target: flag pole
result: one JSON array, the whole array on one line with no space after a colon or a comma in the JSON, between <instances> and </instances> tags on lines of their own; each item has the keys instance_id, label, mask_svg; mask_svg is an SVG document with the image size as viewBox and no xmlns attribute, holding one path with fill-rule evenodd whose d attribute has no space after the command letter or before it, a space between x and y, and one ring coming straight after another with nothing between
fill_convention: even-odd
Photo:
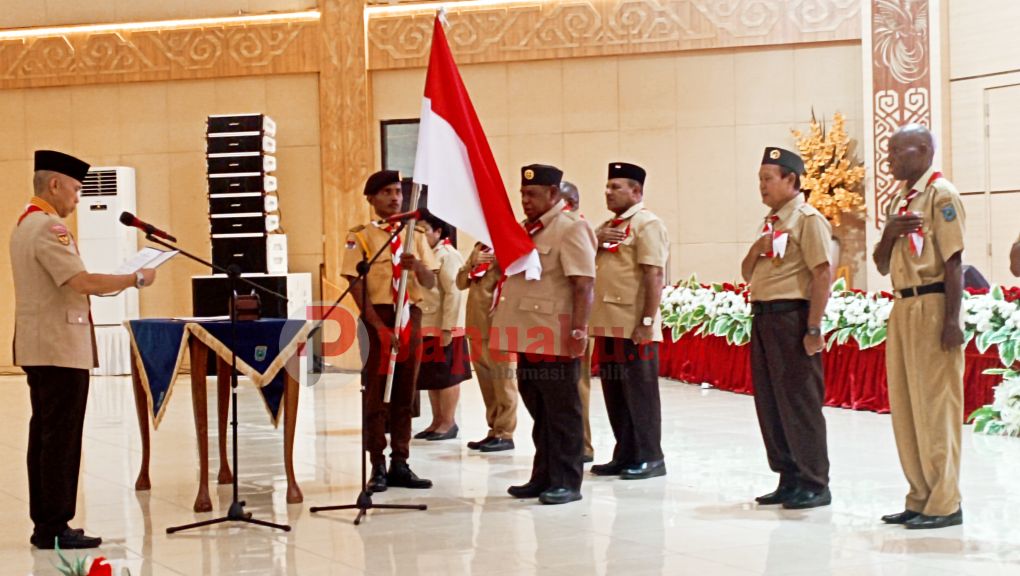
<instances>
[{"instance_id":1,"label":"flag pole","mask_svg":"<svg viewBox=\"0 0 1020 576\"><path fill-rule=\"evenodd\" d=\"M406 292L409 272L407 269L402 269L398 289L397 299L395 303L395 320L388 367L383 400L386 404L390 403L393 382L395 374L395 369L400 347L400 337L403 320L404 308L403 304ZM413 242L417 218L412 218L407 223L403 246L405 251L413 250ZM411 210L417 210L420 193L420 184L412 183L410 203Z\"/></svg>"}]
</instances>

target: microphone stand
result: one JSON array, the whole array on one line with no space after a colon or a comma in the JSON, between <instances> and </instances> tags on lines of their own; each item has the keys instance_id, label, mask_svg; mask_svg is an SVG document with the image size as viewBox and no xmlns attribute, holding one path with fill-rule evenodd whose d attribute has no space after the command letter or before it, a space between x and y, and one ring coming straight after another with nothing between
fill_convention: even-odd
<instances>
[{"instance_id":1,"label":"microphone stand","mask_svg":"<svg viewBox=\"0 0 1020 576\"><path fill-rule=\"evenodd\" d=\"M362 368L360 380L361 410L361 490L354 504L321 506L315 506L308 508L311 513L336 510L350 510L357 509L358 513L353 523L357 526L370 509L426 510L428 505L373 504L372 493L368 488L366 455L367 451L366 438L366 424L367 400L366 371L371 368L367 364ZM403 231L408 223L402 221L390 236L389 240L385 243L369 258L367 254L363 254L363 260L357 264L357 276L323 316L310 332L309 337L321 328L325 321L341 302L358 284L362 285L359 304L363 318L368 305L368 282L367 277L372 265L376 262L389 246L391 241Z\"/></svg>"},{"instance_id":2,"label":"microphone stand","mask_svg":"<svg viewBox=\"0 0 1020 576\"><path fill-rule=\"evenodd\" d=\"M239 265L231 265L224 268L207 261L156 237L151 232L146 234L146 240L178 252L190 259L228 276L232 303L230 311L231 339L231 370L232 410L232 453L233 467L232 500L226 515L218 518L166 528L167 535L178 532L226 522L243 522L286 531L292 530L289 525L274 523L253 518L251 513L244 510L245 501L239 501L238 442L238 409L237 394L238 380L236 351L237 341L237 307L234 300L238 282L247 285L286 302L287 298L281 294L268 289L240 276L241 272ZM206 370L205 366L192 366L192 370Z\"/></svg>"}]
</instances>

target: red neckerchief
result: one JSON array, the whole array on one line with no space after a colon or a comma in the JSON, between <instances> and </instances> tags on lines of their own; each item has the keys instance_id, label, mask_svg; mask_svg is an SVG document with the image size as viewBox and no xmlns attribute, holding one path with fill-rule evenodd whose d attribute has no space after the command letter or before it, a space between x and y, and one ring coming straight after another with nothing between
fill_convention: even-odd
<instances>
[{"instance_id":1,"label":"red neckerchief","mask_svg":"<svg viewBox=\"0 0 1020 576\"><path fill-rule=\"evenodd\" d=\"M479 280L484 276L491 266L491 262L484 263L481 263L473 267L469 273L469 278L473 281ZM482 245L480 249L480 253L491 253L492 249L488 246Z\"/></svg>"},{"instance_id":2,"label":"red neckerchief","mask_svg":"<svg viewBox=\"0 0 1020 576\"><path fill-rule=\"evenodd\" d=\"M504 273L499 280L494 290L492 302L490 308L490 313L494 311L499 301L503 285L508 276ZM540 220L533 222L524 222L524 228L532 238L544 229L544 223Z\"/></svg>"},{"instance_id":3,"label":"red neckerchief","mask_svg":"<svg viewBox=\"0 0 1020 576\"><path fill-rule=\"evenodd\" d=\"M48 202L37 197L33 197L30 201L22 215L18 219L18 225L30 214L36 212L44 212L53 215L57 215L55 210Z\"/></svg>"},{"instance_id":4,"label":"red neckerchief","mask_svg":"<svg viewBox=\"0 0 1020 576\"><path fill-rule=\"evenodd\" d=\"M614 253L618 252L620 244L630 236L631 232L631 227L628 219L620 218L614 218L609 223L610 228L616 228L625 221L629 223L624 231L624 237L621 241L613 243L608 242L603 244L603 248L610 253Z\"/></svg>"},{"instance_id":5,"label":"red neckerchief","mask_svg":"<svg viewBox=\"0 0 1020 576\"><path fill-rule=\"evenodd\" d=\"M908 234L911 252L917 257L922 253L924 244L924 237L923 228L920 228ZM908 213L910 203L923 191L918 189L911 189L903 199L898 210L898 215L903 215ZM925 190L931 186L935 180L942 177L941 172L936 171L931 176L923 188Z\"/></svg>"},{"instance_id":6,"label":"red neckerchief","mask_svg":"<svg viewBox=\"0 0 1020 576\"><path fill-rule=\"evenodd\" d=\"M780 219L778 214L773 214L766 218L765 223L762 230L762 234L771 234L774 241L778 234L775 225ZM766 258L774 258L775 256L774 250L771 250L762 255Z\"/></svg>"}]
</instances>

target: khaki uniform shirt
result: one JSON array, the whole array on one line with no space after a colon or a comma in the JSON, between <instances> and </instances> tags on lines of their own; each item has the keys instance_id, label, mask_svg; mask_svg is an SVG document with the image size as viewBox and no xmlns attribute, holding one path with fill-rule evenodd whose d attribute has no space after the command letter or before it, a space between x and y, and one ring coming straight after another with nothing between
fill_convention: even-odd
<instances>
[{"instance_id":1,"label":"khaki uniform shirt","mask_svg":"<svg viewBox=\"0 0 1020 576\"><path fill-rule=\"evenodd\" d=\"M422 329L429 328L433 330L452 330L461 327L460 316L462 294L456 285L456 279L458 271L463 264L463 259L459 252L451 245L440 242L433 250L440 266L436 274L436 283L434 287L423 292L423 299L420 305L422 312Z\"/></svg>"},{"instance_id":2,"label":"khaki uniform shirt","mask_svg":"<svg viewBox=\"0 0 1020 576\"><path fill-rule=\"evenodd\" d=\"M565 204L562 200L540 218L544 228L532 236L542 265L541 280L527 281L523 272L506 279L493 318L494 337L489 346L494 350L556 356L569 356L564 344L572 328L573 289L568 277L577 276L594 278L596 243L594 232L589 223L574 212L563 212Z\"/></svg>"},{"instance_id":3,"label":"khaki uniform shirt","mask_svg":"<svg viewBox=\"0 0 1020 576\"><path fill-rule=\"evenodd\" d=\"M642 265L656 266L664 269L669 255L669 242L667 229L663 221L645 208L643 203L638 203L619 216L602 224L598 230L612 226L613 220L624 220L615 227L623 232L629 227L629 234L618 246L616 252L611 252L603 246L599 246L596 258L597 270L589 333L594 336L602 336L618 338L630 338L635 328L641 326L644 314L645 290ZM657 308L654 318L653 329L653 341L662 341L661 316Z\"/></svg>"},{"instance_id":4,"label":"khaki uniform shirt","mask_svg":"<svg viewBox=\"0 0 1020 576\"><path fill-rule=\"evenodd\" d=\"M796 299L810 299L813 268L830 261L831 247L831 227L825 217L805 200L802 194L798 194L777 211L771 211L768 216L778 215L779 219L774 225L775 231L788 233L786 250L782 258L758 259L753 270L750 286L750 301L766 301Z\"/></svg>"},{"instance_id":5,"label":"khaki uniform shirt","mask_svg":"<svg viewBox=\"0 0 1020 576\"><path fill-rule=\"evenodd\" d=\"M94 329L91 323L89 297L75 291L66 284L73 276L86 271L73 238L54 210L45 202L35 197L32 203L45 211L28 214L15 229L9 242L15 292L15 320L14 363L19 366L54 366L79 369L90 369L98 366Z\"/></svg>"},{"instance_id":6,"label":"khaki uniform shirt","mask_svg":"<svg viewBox=\"0 0 1020 576\"><path fill-rule=\"evenodd\" d=\"M964 248L965 214L961 199L955 187L946 178L940 178L925 187L909 204L908 210L920 213L923 219L923 247L919 256L915 256L911 250L909 235L897 239L892 250L890 262L890 275L894 289L900 290L944 281L945 261ZM918 181L902 189L890 205L887 215L891 216L898 213L901 202L912 189L924 187L936 171L931 167Z\"/></svg>"},{"instance_id":7,"label":"khaki uniform shirt","mask_svg":"<svg viewBox=\"0 0 1020 576\"><path fill-rule=\"evenodd\" d=\"M343 276L351 278L357 277L357 266L363 259L370 259L389 239L390 234L385 231L385 225L370 224L350 229L347 237L341 272ZM368 299L372 305L393 305L395 300L393 288L393 264L391 251L388 246L370 269L367 279L369 292ZM413 254L430 270L438 270L440 266L423 234L415 232ZM423 289L417 281L415 274L408 273L407 292L411 304L418 304L423 299ZM406 229L400 236L403 245Z\"/></svg>"},{"instance_id":8,"label":"khaki uniform shirt","mask_svg":"<svg viewBox=\"0 0 1020 576\"><path fill-rule=\"evenodd\" d=\"M465 325L469 332L478 334L481 339L488 340L492 321L491 310L494 292L497 285L502 275L502 271L497 262L493 261L482 277L475 279L470 278L471 268L466 262L457 273L456 281L457 287L463 290L468 290ZM467 262L473 261L482 250L483 245L477 242Z\"/></svg>"}]
</instances>

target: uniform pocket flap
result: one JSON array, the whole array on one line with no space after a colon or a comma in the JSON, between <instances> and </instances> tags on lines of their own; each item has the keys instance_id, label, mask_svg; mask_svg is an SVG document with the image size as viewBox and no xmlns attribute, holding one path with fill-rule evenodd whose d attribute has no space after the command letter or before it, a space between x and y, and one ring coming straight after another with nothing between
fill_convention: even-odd
<instances>
[{"instance_id":1,"label":"uniform pocket flap","mask_svg":"<svg viewBox=\"0 0 1020 576\"><path fill-rule=\"evenodd\" d=\"M66 314L66 321L70 324L89 324L89 312L86 310L68 310Z\"/></svg>"},{"instance_id":2,"label":"uniform pocket flap","mask_svg":"<svg viewBox=\"0 0 1020 576\"><path fill-rule=\"evenodd\" d=\"M554 302L550 300L531 297L523 297L519 304L519 310L543 314L551 314L554 310Z\"/></svg>"},{"instance_id":3,"label":"uniform pocket flap","mask_svg":"<svg viewBox=\"0 0 1020 576\"><path fill-rule=\"evenodd\" d=\"M544 246L538 245L536 244L535 248L538 253L542 255L547 255L551 253L552 247L550 246Z\"/></svg>"},{"instance_id":4,"label":"uniform pocket flap","mask_svg":"<svg viewBox=\"0 0 1020 576\"><path fill-rule=\"evenodd\" d=\"M629 305L634 303L635 295L633 294L605 294L602 299L603 302L612 304Z\"/></svg>"}]
</instances>

